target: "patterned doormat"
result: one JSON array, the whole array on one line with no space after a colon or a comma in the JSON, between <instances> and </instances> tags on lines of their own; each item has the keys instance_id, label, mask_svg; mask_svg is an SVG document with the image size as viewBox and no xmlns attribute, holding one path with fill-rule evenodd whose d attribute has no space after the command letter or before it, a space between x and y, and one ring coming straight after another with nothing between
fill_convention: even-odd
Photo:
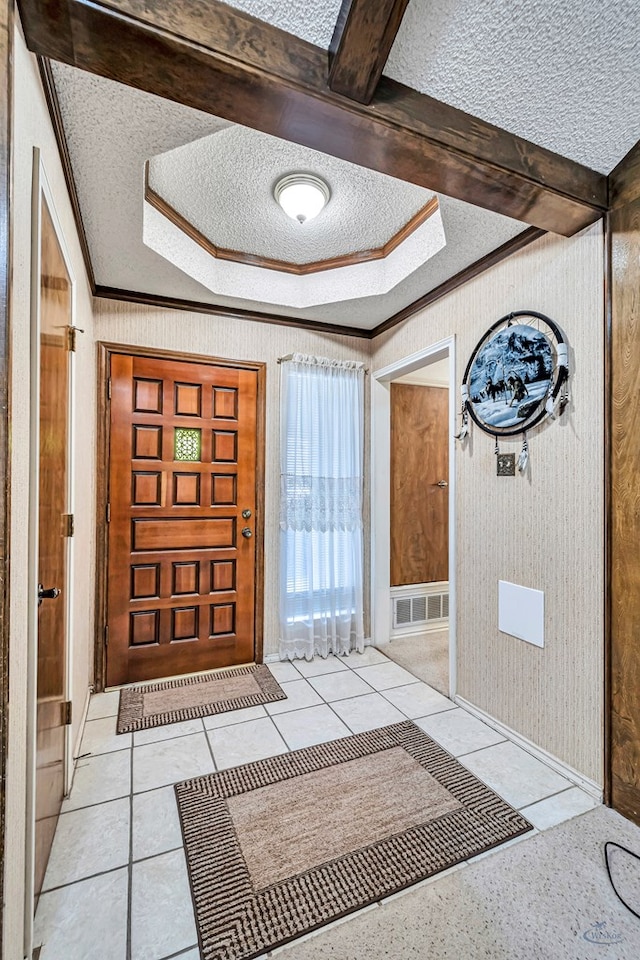
<instances>
[{"instance_id":1,"label":"patterned doormat","mask_svg":"<svg viewBox=\"0 0 640 960\"><path fill-rule=\"evenodd\" d=\"M120 695L117 729L118 734L139 730L286 699L286 695L265 664L259 664L223 670L201 675L122 689Z\"/></svg>"},{"instance_id":2,"label":"patterned doormat","mask_svg":"<svg viewBox=\"0 0 640 960\"><path fill-rule=\"evenodd\" d=\"M532 829L527 821L410 721L397 724L180 783L175 785L201 950L204 960L247 960Z\"/></svg>"}]
</instances>

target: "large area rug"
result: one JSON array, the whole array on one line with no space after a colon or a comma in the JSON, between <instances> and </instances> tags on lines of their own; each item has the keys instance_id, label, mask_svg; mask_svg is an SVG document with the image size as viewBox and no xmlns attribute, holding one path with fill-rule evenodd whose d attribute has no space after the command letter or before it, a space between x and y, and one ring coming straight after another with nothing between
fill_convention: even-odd
<instances>
[{"instance_id":1,"label":"large area rug","mask_svg":"<svg viewBox=\"0 0 640 960\"><path fill-rule=\"evenodd\" d=\"M122 689L120 696L117 729L118 734L139 730L286 699L286 695L265 664L259 664L228 669L201 675Z\"/></svg>"},{"instance_id":2,"label":"large area rug","mask_svg":"<svg viewBox=\"0 0 640 960\"><path fill-rule=\"evenodd\" d=\"M527 821L410 721L397 724L175 784L202 957L206 960L246 960L532 829Z\"/></svg>"}]
</instances>

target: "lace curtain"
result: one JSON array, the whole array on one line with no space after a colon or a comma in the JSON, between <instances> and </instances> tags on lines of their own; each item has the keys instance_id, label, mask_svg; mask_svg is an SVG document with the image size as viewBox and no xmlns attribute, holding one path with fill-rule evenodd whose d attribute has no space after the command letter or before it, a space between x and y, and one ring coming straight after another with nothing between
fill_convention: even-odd
<instances>
[{"instance_id":1,"label":"lace curtain","mask_svg":"<svg viewBox=\"0 0 640 960\"><path fill-rule=\"evenodd\" d=\"M363 479L364 369L361 363L341 362L295 354L282 364L281 401L281 496L280 513L281 545L281 659L325 657L330 653L345 655L352 649L363 650Z\"/></svg>"}]
</instances>

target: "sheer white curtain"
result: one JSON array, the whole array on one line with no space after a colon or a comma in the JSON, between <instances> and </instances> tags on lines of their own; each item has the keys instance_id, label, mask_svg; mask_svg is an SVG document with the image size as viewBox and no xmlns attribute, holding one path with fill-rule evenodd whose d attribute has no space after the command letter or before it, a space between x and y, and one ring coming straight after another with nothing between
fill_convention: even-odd
<instances>
[{"instance_id":1,"label":"sheer white curtain","mask_svg":"<svg viewBox=\"0 0 640 960\"><path fill-rule=\"evenodd\" d=\"M341 655L364 648L363 607L363 480L364 368L362 363L334 361L297 354L282 363L281 398L281 588L281 631L280 654L282 659L325 657L330 653Z\"/></svg>"}]
</instances>

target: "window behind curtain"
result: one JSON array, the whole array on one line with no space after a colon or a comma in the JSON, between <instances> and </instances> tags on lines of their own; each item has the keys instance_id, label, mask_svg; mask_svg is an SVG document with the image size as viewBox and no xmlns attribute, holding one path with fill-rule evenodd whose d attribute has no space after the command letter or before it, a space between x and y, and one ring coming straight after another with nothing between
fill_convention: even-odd
<instances>
[{"instance_id":1,"label":"window behind curtain","mask_svg":"<svg viewBox=\"0 0 640 960\"><path fill-rule=\"evenodd\" d=\"M363 536L362 513L363 487L364 374L363 364L344 363L297 355L282 364L281 429L281 658L286 659L348 653L352 649L363 650Z\"/></svg>"}]
</instances>

